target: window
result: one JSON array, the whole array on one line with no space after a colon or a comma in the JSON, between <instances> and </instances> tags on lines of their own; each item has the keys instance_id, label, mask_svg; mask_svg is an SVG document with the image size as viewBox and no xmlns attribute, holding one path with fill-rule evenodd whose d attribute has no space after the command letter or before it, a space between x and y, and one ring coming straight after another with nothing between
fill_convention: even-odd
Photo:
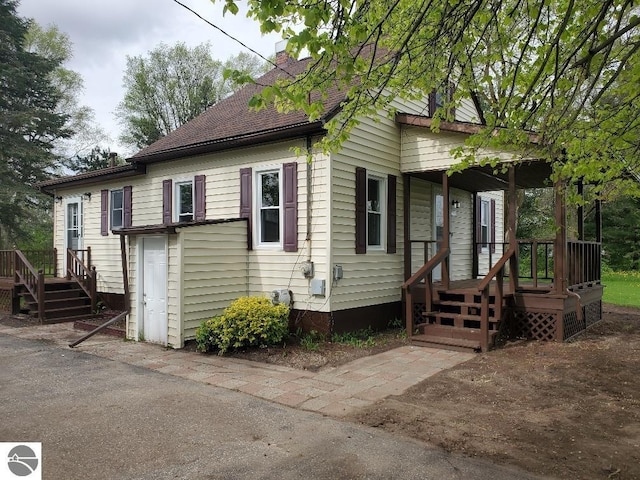
<instances>
[{"instance_id":1,"label":"window","mask_svg":"<svg viewBox=\"0 0 640 480\"><path fill-rule=\"evenodd\" d=\"M258 215L257 224L258 228L257 235L259 245L280 245L281 233L281 194L280 169L276 170L262 171L257 172L257 193L256 198L258 203L257 214Z\"/></svg>"},{"instance_id":2,"label":"window","mask_svg":"<svg viewBox=\"0 0 640 480\"><path fill-rule=\"evenodd\" d=\"M488 251L489 245L492 241L490 232L491 210L490 201L482 199L481 201L480 214L480 239L482 251L486 253Z\"/></svg>"},{"instance_id":3,"label":"window","mask_svg":"<svg viewBox=\"0 0 640 480\"><path fill-rule=\"evenodd\" d=\"M367 246L375 249L379 249L383 248L383 241L385 229L385 207L386 203L385 198L385 184L384 179L373 176L367 176Z\"/></svg>"},{"instance_id":4,"label":"window","mask_svg":"<svg viewBox=\"0 0 640 480\"><path fill-rule=\"evenodd\" d=\"M111 229L117 229L123 227L124 208L123 201L123 190L112 190L110 193L111 209L110 220Z\"/></svg>"},{"instance_id":5,"label":"window","mask_svg":"<svg viewBox=\"0 0 640 480\"><path fill-rule=\"evenodd\" d=\"M179 222L184 222L193 220L193 181L176 182L175 187L176 209L176 220Z\"/></svg>"}]
</instances>

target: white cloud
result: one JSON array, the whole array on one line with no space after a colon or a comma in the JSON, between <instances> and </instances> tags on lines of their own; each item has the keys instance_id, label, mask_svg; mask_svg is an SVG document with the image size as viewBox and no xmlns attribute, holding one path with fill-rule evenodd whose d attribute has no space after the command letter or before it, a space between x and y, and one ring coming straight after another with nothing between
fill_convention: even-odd
<instances>
[{"instance_id":1,"label":"white cloud","mask_svg":"<svg viewBox=\"0 0 640 480\"><path fill-rule=\"evenodd\" d=\"M212 44L216 58L222 60L243 50L241 46L171 0L21 0L18 10L19 15L33 19L43 26L54 24L69 37L73 44L75 54L67 66L83 75L85 88L82 103L94 109L97 121L112 138L111 149L122 151L123 147L117 144L120 128L113 112L124 96L122 77L126 63L126 56L144 55L162 42L171 45L182 41L191 47L208 41ZM276 42L280 39L275 35L261 36L258 25L243 14L222 16L222 6L220 2L214 4L209 0L184 0L183 2L201 15L265 56L273 54Z\"/></svg>"}]
</instances>

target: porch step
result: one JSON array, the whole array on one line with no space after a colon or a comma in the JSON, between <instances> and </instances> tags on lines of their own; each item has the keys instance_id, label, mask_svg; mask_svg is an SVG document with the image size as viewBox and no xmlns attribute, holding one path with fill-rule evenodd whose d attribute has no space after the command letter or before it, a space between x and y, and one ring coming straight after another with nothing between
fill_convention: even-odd
<instances>
[{"instance_id":1,"label":"porch step","mask_svg":"<svg viewBox=\"0 0 640 480\"><path fill-rule=\"evenodd\" d=\"M480 351L481 348L479 340L474 340L456 339L448 337L437 337L420 334L418 335L414 335L410 337L412 344L422 346L449 350L470 352L469 351L475 352Z\"/></svg>"},{"instance_id":2,"label":"porch step","mask_svg":"<svg viewBox=\"0 0 640 480\"><path fill-rule=\"evenodd\" d=\"M91 306L89 305L84 305L82 306L65 307L59 308L49 309L45 309L45 322L53 319L71 318L76 317L76 318L84 316L92 315Z\"/></svg>"},{"instance_id":3,"label":"porch step","mask_svg":"<svg viewBox=\"0 0 640 480\"><path fill-rule=\"evenodd\" d=\"M429 319L434 319L436 324L441 324L443 319L446 320L452 321L455 323L459 323L467 321L481 322L481 315L471 314L464 314L451 312L433 311L427 311L423 313L423 317ZM492 324L498 323L500 320L495 317L495 315L490 314L488 318L489 323Z\"/></svg>"},{"instance_id":4,"label":"porch step","mask_svg":"<svg viewBox=\"0 0 640 480\"><path fill-rule=\"evenodd\" d=\"M42 323L45 324L50 324L70 322L78 322L78 321L91 319L97 317L97 315L90 313L88 314L84 314L69 316L64 316L53 318L45 318Z\"/></svg>"},{"instance_id":5,"label":"porch step","mask_svg":"<svg viewBox=\"0 0 640 480\"><path fill-rule=\"evenodd\" d=\"M420 334L411 336L412 343L416 342L423 346L430 346L435 348L439 348L469 351L469 350L478 351L481 349L481 333L479 329L455 327L442 325L428 324L419 326ZM492 346L498 333L498 330L491 330L489 333L488 345Z\"/></svg>"}]
</instances>

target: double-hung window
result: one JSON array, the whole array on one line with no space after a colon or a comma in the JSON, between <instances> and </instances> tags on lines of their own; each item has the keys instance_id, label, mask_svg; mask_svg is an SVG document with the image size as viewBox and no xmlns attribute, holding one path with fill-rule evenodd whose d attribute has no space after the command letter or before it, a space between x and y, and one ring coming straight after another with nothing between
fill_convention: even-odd
<instances>
[{"instance_id":1,"label":"double-hung window","mask_svg":"<svg viewBox=\"0 0 640 480\"><path fill-rule=\"evenodd\" d=\"M281 195L281 169L256 171L256 178L257 222L257 235L258 245L280 245L281 241L282 212Z\"/></svg>"},{"instance_id":2,"label":"double-hung window","mask_svg":"<svg viewBox=\"0 0 640 480\"><path fill-rule=\"evenodd\" d=\"M184 222L193 220L194 216L194 204L193 200L194 196L193 191L193 180L175 182L175 212L177 222Z\"/></svg>"},{"instance_id":3,"label":"double-hung window","mask_svg":"<svg viewBox=\"0 0 640 480\"><path fill-rule=\"evenodd\" d=\"M386 188L384 179L379 177L368 175L367 178L367 246L375 250L384 248L385 222L386 214L385 210L386 200Z\"/></svg>"},{"instance_id":4,"label":"double-hung window","mask_svg":"<svg viewBox=\"0 0 640 480\"><path fill-rule=\"evenodd\" d=\"M489 245L492 241L491 236L491 230L490 226L491 218L491 212L490 201L488 200L481 199L480 212L480 239L482 252L488 252Z\"/></svg>"},{"instance_id":5,"label":"double-hung window","mask_svg":"<svg viewBox=\"0 0 640 480\"><path fill-rule=\"evenodd\" d=\"M117 229L123 227L123 214L124 210L123 205L123 189L113 190L110 193L110 203L111 207L110 212L110 219L111 229Z\"/></svg>"}]
</instances>

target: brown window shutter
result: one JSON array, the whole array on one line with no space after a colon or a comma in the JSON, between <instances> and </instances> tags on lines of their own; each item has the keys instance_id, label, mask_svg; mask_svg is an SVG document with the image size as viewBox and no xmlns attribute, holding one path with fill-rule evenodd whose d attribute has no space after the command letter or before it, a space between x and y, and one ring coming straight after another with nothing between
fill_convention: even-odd
<instances>
[{"instance_id":1,"label":"brown window shutter","mask_svg":"<svg viewBox=\"0 0 640 480\"><path fill-rule=\"evenodd\" d=\"M109 190L101 190L101 236L108 236L109 224Z\"/></svg>"},{"instance_id":2,"label":"brown window shutter","mask_svg":"<svg viewBox=\"0 0 640 480\"><path fill-rule=\"evenodd\" d=\"M205 175L198 175L194 177L195 189L195 221L204 221L206 218L206 179Z\"/></svg>"},{"instance_id":3,"label":"brown window shutter","mask_svg":"<svg viewBox=\"0 0 640 480\"><path fill-rule=\"evenodd\" d=\"M172 223L172 180L168 179L163 181L163 208L162 212L163 220L163 224L167 225Z\"/></svg>"},{"instance_id":4,"label":"brown window shutter","mask_svg":"<svg viewBox=\"0 0 640 480\"><path fill-rule=\"evenodd\" d=\"M480 196L476 195L475 212L476 212L475 217L475 230L476 234L475 237L477 252L480 253L482 252L482 235L481 220L481 216L482 200Z\"/></svg>"},{"instance_id":5,"label":"brown window shutter","mask_svg":"<svg viewBox=\"0 0 640 480\"><path fill-rule=\"evenodd\" d=\"M387 190L388 194L387 203L387 253L390 254L396 253L396 223L397 219L396 210L396 176L392 175L388 175L387 181L388 185Z\"/></svg>"},{"instance_id":6,"label":"brown window shutter","mask_svg":"<svg viewBox=\"0 0 640 480\"><path fill-rule=\"evenodd\" d=\"M132 226L132 186L124 186L123 189L123 226L126 228Z\"/></svg>"},{"instance_id":7,"label":"brown window shutter","mask_svg":"<svg viewBox=\"0 0 640 480\"><path fill-rule=\"evenodd\" d=\"M491 224L490 226L491 230L491 234L490 238L491 244L491 253L496 253L496 245L497 241L496 236L496 203L494 199L491 199L490 202L491 216L490 220Z\"/></svg>"},{"instance_id":8,"label":"brown window shutter","mask_svg":"<svg viewBox=\"0 0 640 480\"><path fill-rule=\"evenodd\" d=\"M241 168L240 173L240 218L248 218L248 233L247 231L248 239L248 249L252 248L252 168Z\"/></svg>"},{"instance_id":9,"label":"brown window shutter","mask_svg":"<svg viewBox=\"0 0 640 480\"><path fill-rule=\"evenodd\" d=\"M287 252L295 252L298 250L297 245L297 163L287 163L283 165L283 194L284 198L283 205L284 218L283 221L284 232L283 249Z\"/></svg>"},{"instance_id":10,"label":"brown window shutter","mask_svg":"<svg viewBox=\"0 0 640 480\"><path fill-rule=\"evenodd\" d=\"M366 169L361 167L356 167L355 190L355 246L356 254L365 254L367 249L367 211L366 207L367 199L367 176Z\"/></svg>"}]
</instances>

